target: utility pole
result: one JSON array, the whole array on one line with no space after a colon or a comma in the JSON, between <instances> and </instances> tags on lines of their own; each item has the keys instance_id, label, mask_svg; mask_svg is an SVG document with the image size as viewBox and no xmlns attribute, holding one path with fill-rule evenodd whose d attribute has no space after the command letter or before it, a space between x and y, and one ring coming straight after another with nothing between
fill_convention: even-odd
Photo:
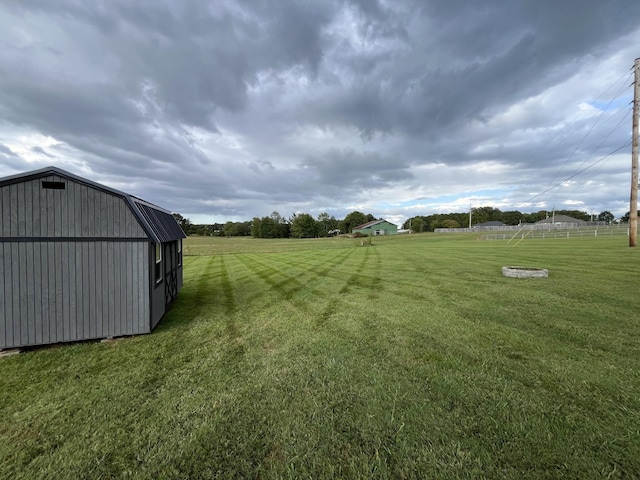
<instances>
[{"instance_id":1,"label":"utility pole","mask_svg":"<svg viewBox=\"0 0 640 480\"><path fill-rule=\"evenodd\" d=\"M632 134L632 169L631 182L630 205L629 236L629 247L636 247L637 241L637 214L638 176L638 124L640 108L640 58L636 58L634 66L634 98L633 111Z\"/></svg>"},{"instance_id":2,"label":"utility pole","mask_svg":"<svg viewBox=\"0 0 640 480\"><path fill-rule=\"evenodd\" d=\"M472 206L470 203L469 216L469 229L473 228L472 227Z\"/></svg>"}]
</instances>

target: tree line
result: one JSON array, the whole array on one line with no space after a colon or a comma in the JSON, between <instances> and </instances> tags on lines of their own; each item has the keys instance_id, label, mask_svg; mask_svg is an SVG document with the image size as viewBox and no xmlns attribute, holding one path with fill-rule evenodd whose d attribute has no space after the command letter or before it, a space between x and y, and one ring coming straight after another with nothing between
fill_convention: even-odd
<instances>
[{"instance_id":1,"label":"tree line","mask_svg":"<svg viewBox=\"0 0 640 480\"><path fill-rule=\"evenodd\" d=\"M286 218L275 210L271 215L263 217L255 217L250 221L207 224L194 224L187 218L178 213L173 214L183 230L188 235L217 236L252 236L256 238L309 238L333 236L342 233L350 233L355 227L377 219L372 215L356 211L350 213L340 220L325 212L319 214L316 218L306 213L298 213Z\"/></svg>"},{"instance_id":2,"label":"tree line","mask_svg":"<svg viewBox=\"0 0 640 480\"><path fill-rule=\"evenodd\" d=\"M517 225L525 223L535 223L555 215L563 215L587 221L603 221L609 223L615 221L615 217L610 211L604 211L595 216L579 210L555 210L554 212L546 210L530 213L524 213L517 210L503 212L499 208L487 207L479 207L466 212L428 215L424 216L420 215L412 217L403 223L403 228L410 229L415 232L422 232L433 231L438 228L462 228L469 227L471 216L471 226L493 221L501 222L507 225ZM624 217L620 220L625 221Z\"/></svg>"},{"instance_id":3,"label":"tree line","mask_svg":"<svg viewBox=\"0 0 640 480\"><path fill-rule=\"evenodd\" d=\"M178 213L173 214L185 233L189 235L214 236L252 236L256 238L306 238L325 237L343 233L351 233L354 227L376 220L375 216L357 211L351 212L342 219L337 219L324 211L315 218L307 213L297 213L288 218L275 211L268 216L255 217L250 221L207 224L194 224L187 218ZM544 209L533 213L524 213L517 210L505 211L491 207L480 207L471 209L471 226L491 221L499 221L507 225L516 225L524 223L533 223L551 216L555 213ZM406 219L401 228L410 229L414 232L426 232L433 231L437 228L460 228L469 226L469 212L421 215ZM615 217L610 211L604 211L595 216L579 210L556 210L555 215L563 215L587 221L603 221L609 223L616 221ZM629 212L618 220L626 223L629 219Z\"/></svg>"}]
</instances>

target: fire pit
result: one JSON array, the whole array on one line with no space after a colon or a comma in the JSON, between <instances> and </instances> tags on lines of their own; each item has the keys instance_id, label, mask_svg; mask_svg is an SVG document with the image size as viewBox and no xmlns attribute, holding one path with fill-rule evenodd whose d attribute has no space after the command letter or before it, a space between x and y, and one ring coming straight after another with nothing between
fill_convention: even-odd
<instances>
[{"instance_id":1,"label":"fire pit","mask_svg":"<svg viewBox=\"0 0 640 480\"><path fill-rule=\"evenodd\" d=\"M502 266L502 272L503 276L509 277L520 278L543 278L548 277L548 269L519 266Z\"/></svg>"}]
</instances>

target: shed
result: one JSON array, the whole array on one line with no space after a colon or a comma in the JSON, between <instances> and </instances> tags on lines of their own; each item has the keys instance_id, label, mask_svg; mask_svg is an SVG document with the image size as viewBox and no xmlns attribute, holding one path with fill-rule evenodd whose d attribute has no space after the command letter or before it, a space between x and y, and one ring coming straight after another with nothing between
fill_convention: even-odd
<instances>
[{"instance_id":1,"label":"shed","mask_svg":"<svg viewBox=\"0 0 640 480\"><path fill-rule=\"evenodd\" d=\"M373 236L382 235L397 234L398 230L397 225L391 223L383 219L375 220L353 228L352 231L353 234L360 233L366 235L375 235Z\"/></svg>"},{"instance_id":2,"label":"shed","mask_svg":"<svg viewBox=\"0 0 640 480\"><path fill-rule=\"evenodd\" d=\"M55 167L41 169L0 179L0 349L11 348L148 333L157 325L180 290L183 282L182 243L185 234L169 211L134 196L80 177Z\"/></svg>"}]
</instances>

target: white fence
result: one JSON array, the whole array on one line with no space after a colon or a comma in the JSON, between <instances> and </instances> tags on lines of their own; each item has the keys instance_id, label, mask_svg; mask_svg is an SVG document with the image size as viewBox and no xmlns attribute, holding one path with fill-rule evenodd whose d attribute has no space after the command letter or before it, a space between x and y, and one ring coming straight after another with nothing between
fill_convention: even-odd
<instances>
[{"instance_id":1,"label":"white fence","mask_svg":"<svg viewBox=\"0 0 640 480\"><path fill-rule=\"evenodd\" d=\"M546 224L525 224L513 226L505 226L458 228L453 229L440 228L436 229L434 233L478 233L483 234L481 238L488 240L503 240L529 238L545 239L550 238L594 237L603 236L628 235L628 231L629 227L627 223L613 224L608 224L605 222L587 222L579 224L568 223Z\"/></svg>"},{"instance_id":2,"label":"white fence","mask_svg":"<svg viewBox=\"0 0 640 480\"><path fill-rule=\"evenodd\" d=\"M628 224L620 224L618 225L592 225L588 226L582 225L577 228L568 228L564 227L560 228L534 229L522 229L511 232L491 233L483 235L482 238L488 240L530 239L574 238L579 237L591 237L628 236Z\"/></svg>"}]
</instances>

